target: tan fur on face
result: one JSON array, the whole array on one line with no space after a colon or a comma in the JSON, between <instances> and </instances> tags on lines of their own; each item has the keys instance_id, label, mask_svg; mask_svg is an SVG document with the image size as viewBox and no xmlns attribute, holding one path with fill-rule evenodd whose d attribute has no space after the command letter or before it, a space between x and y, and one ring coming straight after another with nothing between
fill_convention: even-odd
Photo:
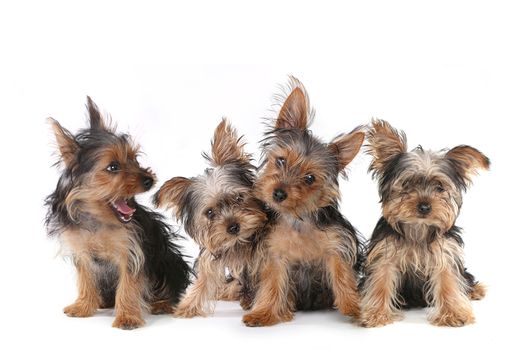
<instances>
[{"instance_id":1,"label":"tan fur on face","mask_svg":"<svg viewBox=\"0 0 525 350\"><path fill-rule=\"evenodd\" d=\"M79 186L70 191L65 201L70 216L73 221L78 222L80 212L89 213L95 216L101 221L108 223L113 223L119 226L119 221L114 214L109 203L122 199L127 199L145 191L143 187L143 179L145 175L155 180L155 175L148 169L142 169L136 159L137 151L136 146L131 146L127 144L120 145L114 145L103 150L96 156L98 160L90 173L83 180ZM107 167L114 162L118 163L121 169L114 173L107 171Z\"/></svg>"},{"instance_id":2,"label":"tan fur on face","mask_svg":"<svg viewBox=\"0 0 525 350\"><path fill-rule=\"evenodd\" d=\"M326 169L322 168L322 164L313 159L304 160L304 156L293 149L275 149L268 157L268 162L260 175L255 188L256 193L259 198L282 211L287 212L298 217L316 210L321 207L327 206L338 200L340 196L337 185L325 177ZM287 194L287 199L280 203L275 203L272 197L273 191L278 188L283 189ZM316 177L316 181L311 185L306 184L304 179L307 174L311 174ZM286 159L286 165L283 169L276 166L276 158L281 157Z\"/></svg>"}]
</instances>

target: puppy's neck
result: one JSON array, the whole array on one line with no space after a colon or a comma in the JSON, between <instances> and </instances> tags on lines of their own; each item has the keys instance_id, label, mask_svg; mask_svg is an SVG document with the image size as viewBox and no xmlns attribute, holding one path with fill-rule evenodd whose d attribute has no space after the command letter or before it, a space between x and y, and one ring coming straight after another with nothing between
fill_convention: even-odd
<instances>
[{"instance_id":1,"label":"puppy's neck","mask_svg":"<svg viewBox=\"0 0 525 350\"><path fill-rule=\"evenodd\" d=\"M305 215L300 218L296 216L288 214L280 214L280 218L283 224L288 226L299 233L306 233L312 230L313 223L309 215Z\"/></svg>"},{"instance_id":2,"label":"puppy's neck","mask_svg":"<svg viewBox=\"0 0 525 350\"><path fill-rule=\"evenodd\" d=\"M397 225L397 229L406 242L413 244L420 245L429 244L433 242L439 238L443 236L444 232L437 227L432 225L428 225L424 223L400 223Z\"/></svg>"}]
</instances>

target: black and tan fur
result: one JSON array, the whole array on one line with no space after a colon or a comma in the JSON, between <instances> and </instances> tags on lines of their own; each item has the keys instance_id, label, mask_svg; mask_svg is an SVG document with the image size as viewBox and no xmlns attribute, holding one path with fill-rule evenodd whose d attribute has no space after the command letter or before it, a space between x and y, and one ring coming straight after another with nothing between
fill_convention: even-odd
<instances>
[{"instance_id":1,"label":"black and tan fur","mask_svg":"<svg viewBox=\"0 0 525 350\"><path fill-rule=\"evenodd\" d=\"M274 125L263 140L263 164L255 185L256 195L274 211L276 216L264 244L262 259L257 265L258 271L252 308L242 319L247 326L267 326L292 319L295 310L307 310L336 307L343 315L359 316L359 297L357 287L358 272L361 253L361 241L356 231L340 212L338 203L340 196L338 182L338 177L360 150L365 134L358 130L337 137L329 143L324 143L307 129L313 116L306 91L298 80L292 77L289 93L281 107Z\"/></svg>"},{"instance_id":2,"label":"black and tan fur","mask_svg":"<svg viewBox=\"0 0 525 350\"><path fill-rule=\"evenodd\" d=\"M460 326L475 322L470 299L481 299L485 293L485 287L478 283L471 274L466 271L463 258L463 241L460 235L460 229L454 224L462 206L462 194L470 184L472 175L479 169L489 169L489 160L480 151L468 146L458 146L447 151L437 152L427 151L419 147L408 153L405 134L392 128L386 121L374 120L368 135L368 151L373 157L370 170L378 181L383 214L373 233L368 246L364 272L361 324L367 327L386 325L400 318L400 308L431 306L430 320L433 324L443 326Z\"/></svg>"},{"instance_id":3,"label":"black and tan fur","mask_svg":"<svg viewBox=\"0 0 525 350\"><path fill-rule=\"evenodd\" d=\"M155 202L157 206L172 208L177 219L183 222L185 230L201 248L195 265L197 276L191 287L187 291L176 311L175 315L179 317L203 316L212 312L216 299L239 300L244 307L249 307L251 296L249 279L251 275L251 268L256 261L255 256L260 253L260 242L264 238L268 214L261 202L254 197L253 188L255 167L251 163L251 156L244 151L243 145L236 132L224 119L216 128L212 144L211 155L204 155L212 167L206 169L203 175L191 178L177 177L167 181L155 195Z\"/></svg>"},{"instance_id":4,"label":"black and tan fur","mask_svg":"<svg viewBox=\"0 0 525 350\"><path fill-rule=\"evenodd\" d=\"M144 324L142 313L146 308L153 313L170 313L188 284L190 271L178 247L172 240L175 236L168 225L163 222L162 216L135 202L135 195L150 190L156 178L149 169L142 168L136 159L139 149L131 141L129 135L117 134L104 118L96 105L88 96L87 104L89 119L89 127L74 135L60 125L57 121L50 119L57 143L62 171L56 189L46 200L48 211L46 222L49 235L59 239L63 253L71 258L76 267L78 279L78 299L63 310L66 314L73 317L88 317L96 313L97 309L115 307L116 317L112 326L124 329L133 329Z\"/></svg>"}]
</instances>

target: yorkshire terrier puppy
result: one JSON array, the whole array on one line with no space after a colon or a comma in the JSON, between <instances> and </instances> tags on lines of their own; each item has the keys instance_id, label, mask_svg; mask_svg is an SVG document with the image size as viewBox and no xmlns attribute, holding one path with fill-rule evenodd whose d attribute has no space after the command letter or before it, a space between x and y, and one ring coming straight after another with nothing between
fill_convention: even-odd
<instances>
[{"instance_id":1,"label":"yorkshire terrier puppy","mask_svg":"<svg viewBox=\"0 0 525 350\"><path fill-rule=\"evenodd\" d=\"M110 126L92 100L88 96L87 105L90 126L75 135L66 130L56 121L50 118L60 155L59 163L63 169L55 191L45 200L49 210L45 221L49 235L58 237L64 252L72 258L78 274L78 299L63 311L70 317L91 317L98 309L115 307L116 317L112 326L124 329L133 329L143 325L142 309L148 308L153 314L170 313L189 282L190 268L184 260L179 248L171 239L176 237L169 226L163 222L162 216L145 208L135 201L135 195L150 190L156 179L149 169L142 168L137 159L138 147L131 142L129 134L115 134L115 129Z\"/></svg>"},{"instance_id":2,"label":"yorkshire terrier puppy","mask_svg":"<svg viewBox=\"0 0 525 350\"><path fill-rule=\"evenodd\" d=\"M361 253L361 242L357 232L339 211L338 202L340 198L338 176L358 153L365 137L365 133L358 130L337 137L329 143L324 143L307 130L314 113L310 109L308 96L302 84L296 78L291 78L289 95L283 103L275 123L262 142L263 154L262 168L255 184L256 195L274 211L276 216L264 241L264 254L260 255L253 305L248 313L244 315L243 322L248 326L267 326L292 319L295 310L308 310L335 307L344 315L359 316L358 271Z\"/></svg>"},{"instance_id":3,"label":"yorkshire terrier puppy","mask_svg":"<svg viewBox=\"0 0 525 350\"><path fill-rule=\"evenodd\" d=\"M462 194L470 184L472 176L480 169L489 169L489 159L476 149L464 145L440 152L425 151L420 146L408 153L405 134L396 130L385 121L374 120L368 135L368 151L373 157L370 170L378 181L383 215L376 226L369 243L364 271L361 324L367 327L381 326L391 323L400 317L399 311L400 307L433 307L429 317L432 324L443 326L461 326L475 322L470 299L478 300L485 296L485 288L465 269L463 257L463 241L460 235L460 229L454 225L462 205Z\"/></svg>"},{"instance_id":4,"label":"yorkshire terrier puppy","mask_svg":"<svg viewBox=\"0 0 525 350\"><path fill-rule=\"evenodd\" d=\"M206 169L203 175L191 178L175 177L163 184L154 199L156 206L172 208L177 219L183 222L185 230L201 249L195 265L197 273L196 279L187 291L176 310L175 315L181 317L203 316L213 311L214 302L219 299L237 300L241 298L242 307L249 307L250 299L243 299L242 290L248 290L247 278L251 275L250 270L255 257L259 252L260 242L265 234L265 228L267 217L263 204L254 197L253 188L255 167L251 163L251 156L244 151L243 145L235 130L224 119L216 128L211 149L211 155L203 154L212 167Z\"/></svg>"}]
</instances>

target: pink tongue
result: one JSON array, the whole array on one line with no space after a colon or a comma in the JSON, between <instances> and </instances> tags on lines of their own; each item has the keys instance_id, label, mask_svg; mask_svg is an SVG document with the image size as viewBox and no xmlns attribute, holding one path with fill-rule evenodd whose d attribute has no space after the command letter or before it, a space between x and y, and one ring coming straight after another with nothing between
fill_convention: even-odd
<instances>
[{"instance_id":1,"label":"pink tongue","mask_svg":"<svg viewBox=\"0 0 525 350\"><path fill-rule=\"evenodd\" d=\"M115 204L119 212L125 215L129 215L135 212L135 209L132 208L127 205L126 201L122 200L118 200Z\"/></svg>"}]
</instances>

